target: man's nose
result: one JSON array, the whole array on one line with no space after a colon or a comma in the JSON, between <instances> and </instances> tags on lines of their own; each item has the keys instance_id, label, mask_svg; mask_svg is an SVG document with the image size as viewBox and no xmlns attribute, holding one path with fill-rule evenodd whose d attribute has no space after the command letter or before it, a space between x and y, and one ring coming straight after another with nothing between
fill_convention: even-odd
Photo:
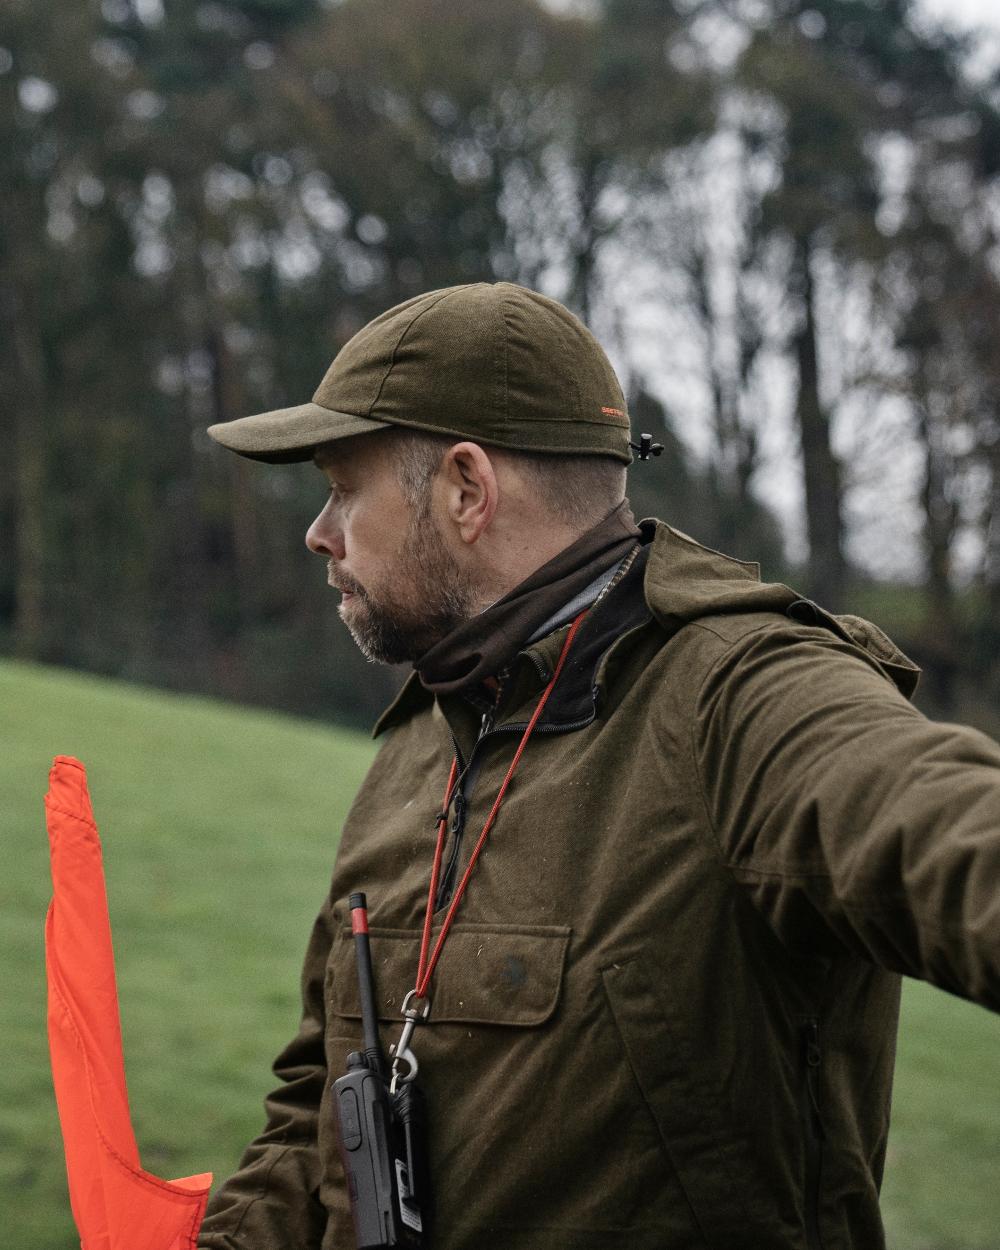
<instances>
[{"instance_id":1,"label":"man's nose","mask_svg":"<svg viewBox=\"0 0 1000 1250\"><path fill-rule=\"evenodd\" d=\"M337 522L332 508L328 503L308 528L305 538L306 545L313 552L328 558L343 560L346 555L342 530Z\"/></svg>"}]
</instances>

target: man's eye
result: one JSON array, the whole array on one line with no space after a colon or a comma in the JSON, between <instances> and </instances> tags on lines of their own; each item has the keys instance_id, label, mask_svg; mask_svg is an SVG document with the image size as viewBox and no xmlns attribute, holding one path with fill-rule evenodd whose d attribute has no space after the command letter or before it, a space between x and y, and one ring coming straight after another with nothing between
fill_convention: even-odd
<instances>
[{"instance_id":1,"label":"man's eye","mask_svg":"<svg viewBox=\"0 0 1000 1250\"><path fill-rule=\"evenodd\" d=\"M349 489L340 483L329 483L329 499L331 503L338 504L342 504L346 501L350 494Z\"/></svg>"}]
</instances>

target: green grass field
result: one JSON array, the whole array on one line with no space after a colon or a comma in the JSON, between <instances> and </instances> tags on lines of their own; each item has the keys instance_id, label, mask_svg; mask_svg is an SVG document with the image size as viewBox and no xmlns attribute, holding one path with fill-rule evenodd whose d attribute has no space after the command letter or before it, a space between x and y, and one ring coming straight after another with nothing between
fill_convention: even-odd
<instances>
[{"instance_id":1,"label":"green grass field","mask_svg":"<svg viewBox=\"0 0 1000 1250\"><path fill-rule=\"evenodd\" d=\"M233 1166L243 1143L257 1131L270 1060L296 1024L298 967L311 920L325 892L341 820L374 750L362 736L277 716L9 662L0 663L0 699L6 731L0 766L3 867L0 884L3 967L0 984L0 1213L4 1214L3 1244L22 1250L69 1250L78 1245L71 1222L46 1048L42 927L50 891L42 799L53 754L75 754L86 764L104 846L133 1118L145 1167L167 1178L212 1169L220 1180ZM1000 1019L918 984L907 986L885 1203L893 1250L996 1250L1000 1242Z\"/></svg>"}]
</instances>

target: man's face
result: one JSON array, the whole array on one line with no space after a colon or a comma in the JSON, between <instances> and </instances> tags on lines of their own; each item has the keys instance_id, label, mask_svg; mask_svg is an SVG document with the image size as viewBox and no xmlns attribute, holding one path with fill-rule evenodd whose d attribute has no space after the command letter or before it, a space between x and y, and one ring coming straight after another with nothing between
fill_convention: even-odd
<instances>
[{"instance_id":1,"label":"man's face","mask_svg":"<svg viewBox=\"0 0 1000 1250\"><path fill-rule=\"evenodd\" d=\"M364 655L373 662L390 663L415 660L471 614L471 597L460 570L434 520L430 497L413 506L406 498L399 483L389 430L338 441L318 450L314 461L327 478L331 492L327 503L305 535L309 549L328 558L328 582L342 592L340 615Z\"/></svg>"}]
</instances>

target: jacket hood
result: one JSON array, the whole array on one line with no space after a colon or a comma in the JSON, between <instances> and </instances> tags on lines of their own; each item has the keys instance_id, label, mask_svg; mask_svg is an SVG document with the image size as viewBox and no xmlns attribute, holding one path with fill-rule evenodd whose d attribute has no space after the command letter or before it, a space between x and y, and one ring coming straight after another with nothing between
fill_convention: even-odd
<instances>
[{"instance_id":1,"label":"jacket hood","mask_svg":"<svg viewBox=\"0 0 1000 1250\"><path fill-rule=\"evenodd\" d=\"M784 584L761 582L759 564L739 560L713 550L663 522L647 519L640 526L650 545L644 589L647 605L656 619L672 632L684 624L716 615L766 612L785 615L799 623L824 627L872 656L907 698L914 694L921 670L874 624L854 615L833 615Z\"/></svg>"}]
</instances>

